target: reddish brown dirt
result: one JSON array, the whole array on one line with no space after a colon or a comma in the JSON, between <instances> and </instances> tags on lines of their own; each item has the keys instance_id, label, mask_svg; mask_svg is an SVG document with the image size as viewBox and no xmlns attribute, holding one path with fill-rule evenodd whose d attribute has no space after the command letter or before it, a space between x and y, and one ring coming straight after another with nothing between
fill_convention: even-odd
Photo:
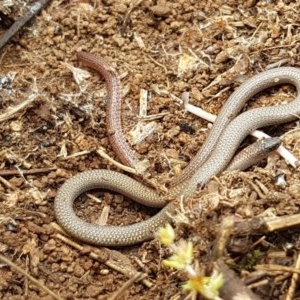
<instances>
[{"instance_id":1,"label":"reddish brown dirt","mask_svg":"<svg viewBox=\"0 0 300 300\"><path fill-rule=\"evenodd\" d=\"M168 249L161 249L157 240L115 251L92 247L81 243L72 245L59 237L52 203L58 189L66 179L84 170L99 168L119 170L94 152L101 147L117 160L108 142L105 121L105 84L99 74L90 70L91 77L86 79L80 90L69 67L81 67L76 60L76 52L82 50L92 52L107 59L120 75L125 94L122 113L124 131L128 134L138 121L140 88L150 92L147 115L163 113L153 134L134 147L140 158L149 160L150 166L143 179L162 188L182 169L199 148L209 132L207 123L188 113L168 95L156 92L166 90L180 98L184 91L191 92L191 103L216 114L234 89L249 77L275 65L299 66L299 3L292 1L202 1L187 0L167 1L111 1L54 1L31 22L0 52L0 107L2 113L37 94L36 100L11 118L1 122L0 181L0 252L63 299L110 299L136 271L148 274L144 281L135 282L122 292L118 299L185 299L186 294L179 285L187 279L184 273L171 271L161 266L161 260L169 255ZM211 250L223 219L231 215L237 220L245 220L254 216L271 215L279 216L296 214L299 210L300 173L275 154L268 161L245 172L234 172L214 178L185 208L190 223L178 231L178 237L191 239L195 246L195 257L203 271L212 262ZM283 232L232 239L224 258L246 283L259 275L252 267L262 264L294 265L300 246L298 229ZM101 205L85 196L76 206L78 214L91 221L97 220L104 205L110 206L109 222L118 225L137 222L149 216L149 210L117 195L100 192L94 194L101 199ZM0 262L0 299L51 299L51 297L17 271ZM259 284L253 291L262 299L285 299L293 274L281 272L265 272L256 280ZM271 135L281 135L285 146L299 158L299 121L267 129ZM293 99L295 91L287 85L265 92L251 106L267 105ZM0 7L0 11L16 20L24 11L24 7L17 0L13 9ZM275 177L279 174L286 174L286 187L275 186ZM187 55L194 62L183 70L178 70L179 63ZM55 168L48 171L29 175L25 171L40 168ZM116 261L123 273L112 266L110 261ZM296 287L294 299L300 299L300 289ZM91 251L98 251L98 258L90 256ZM15 170L15 175L4 174L8 170ZM7 76L13 78L6 83Z\"/></svg>"}]
</instances>

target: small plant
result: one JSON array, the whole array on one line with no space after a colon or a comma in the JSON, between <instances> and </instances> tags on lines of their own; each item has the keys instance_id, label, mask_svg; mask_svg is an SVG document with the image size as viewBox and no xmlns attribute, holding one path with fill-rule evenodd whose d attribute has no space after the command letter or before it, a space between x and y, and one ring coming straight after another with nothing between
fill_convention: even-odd
<instances>
[{"instance_id":1,"label":"small plant","mask_svg":"<svg viewBox=\"0 0 300 300\"><path fill-rule=\"evenodd\" d=\"M244 266L248 269L246 270L253 270L253 269L258 262L261 258L262 254L260 250L254 250L250 257L249 258L246 266Z\"/></svg>"},{"instance_id":2,"label":"small plant","mask_svg":"<svg viewBox=\"0 0 300 300\"><path fill-rule=\"evenodd\" d=\"M230 266L230 268L234 269L235 271L240 272L243 270L253 271L255 266L258 264L262 257L262 252L258 249L257 249L252 252L246 254L241 260L237 261L231 261Z\"/></svg>"},{"instance_id":3,"label":"small plant","mask_svg":"<svg viewBox=\"0 0 300 300\"><path fill-rule=\"evenodd\" d=\"M168 247L173 251L173 255L166 259L162 263L167 267L179 270L183 270L187 272L189 279L182 287L186 290L193 291L197 292L207 299L212 299L216 300L221 298L218 298L219 290L222 286L224 281L223 276L220 272L218 275L217 271L213 271L212 275L207 277L200 274L196 272L192 265L193 261L193 245L191 241L181 240L176 244L174 243L175 237L175 233L173 228L169 223L164 227L160 228L157 234L158 238L162 244Z\"/></svg>"}]
</instances>

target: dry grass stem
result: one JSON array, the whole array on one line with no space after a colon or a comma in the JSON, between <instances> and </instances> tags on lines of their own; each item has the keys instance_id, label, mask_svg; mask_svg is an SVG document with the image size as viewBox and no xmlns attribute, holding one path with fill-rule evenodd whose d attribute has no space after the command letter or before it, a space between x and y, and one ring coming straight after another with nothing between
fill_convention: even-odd
<instances>
[{"instance_id":1,"label":"dry grass stem","mask_svg":"<svg viewBox=\"0 0 300 300\"><path fill-rule=\"evenodd\" d=\"M45 292L50 295L55 299L60 300L62 300L63 299L54 293L43 284L39 281L26 272L26 271L19 267L10 260L2 255L0 253L0 260L8 265L13 269L22 274L25 278L29 280L38 287Z\"/></svg>"},{"instance_id":2,"label":"dry grass stem","mask_svg":"<svg viewBox=\"0 0 300 300\"><path fill-rule=\"evenodd\" d=\"M126 277L130 278L138 273L131 265L130 269L127 264L125 265L120 263L120 260L117 264L114 260L110 259L115 256L116 256L115 251L109 249L104 247L100 247L102 248L97 249L97 251L103 251L108 254L109 259L103 262L101 259L99 259L99 255L94 251L90 251L88 255L92 258L98 260L99 260L112 269L120 273L125 275ZM85 248L84 247L73 241L58 233L55 236L62 241L67 244L75 248L80 251L81 251ZM141 282L148 287L151 287L153 284L147 279L142 277ZM51 223L52 227L57 230L63 232L61 228L55 223ZM124 261L125 256L120 253L118 254L123 257L121 257L121 261Z\"/></svg>"},{"instance_id":3,"label":"dry grass stem","mask_svg":"<svg viewBox=\"0 0 300 300\"><path fill-rule=\"evenodd\" d=\"M28 99L19 104L14 107L9 109L5 112L1 114L0 115L0 122L6 121L14 117L16 113L17 113L23 109L31 105L36 99L38 95L36 94L31 94L28 98Z\"/></svg>"}]
</instances>

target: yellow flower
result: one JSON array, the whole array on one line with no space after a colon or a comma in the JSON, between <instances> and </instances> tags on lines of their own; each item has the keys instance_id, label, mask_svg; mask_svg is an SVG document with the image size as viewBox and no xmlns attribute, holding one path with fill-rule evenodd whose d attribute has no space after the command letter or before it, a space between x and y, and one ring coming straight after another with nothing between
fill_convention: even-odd
<instances>
[{"instance_id":1,"label":"yellow flower","mask_svg":"<svg viewBox=\"0 0 300 300\"><path fill-rule=\"evenodd\" d=\"M222 286L224 282L224 279L222 273L218 274L215 270L211 277L206 277L199 275L194 276L190 278L190 279L187 283L183 285L183 288L189 290L196 291L206 298L207 299L214 299L218 296L219 292L219 290Z\"/></svg>"},{"instance_id":2,"label":"yellow flower","mask_svg":"<svg viewBox=\"0 0 300 300\"><path fill-rule=\"evenodd\" d=\"M165 266L177 269L183 269L190 265L192 263L193 257L193 246L192 242L183 240L178 245L176 253L175 253L168 259L162 261Z\"/></svg>"},{"instance_id":3,"label":"yellow flower","mask_svg":"<svg viewBox=\"0 0 300 300\"><path fill-rule=\"evenodd\" d=\"M168 222L165 227L163 227L159 228L158 233L157 231L157 236L161 243L166 246L169 246L174 243L175 235L175 233L173 228Z\"/></svg>"}]
</instances>

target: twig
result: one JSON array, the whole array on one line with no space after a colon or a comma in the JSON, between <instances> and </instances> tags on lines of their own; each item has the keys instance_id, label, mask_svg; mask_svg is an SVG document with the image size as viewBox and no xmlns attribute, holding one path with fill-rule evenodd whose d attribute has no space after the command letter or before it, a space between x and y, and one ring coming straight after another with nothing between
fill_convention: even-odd
<instances>
[{"instance_id":1,"label":"twig","mask_svg":"<svg viewBox=\"0 0 300 300\"><path fill-rule=\"evenodd\" d=\"M62 157L63 160L67 160L68 159L77 157L90 154L93 151L91 150L82 150L84 151L77 152L67 156Z\"/></svg>"},{"instance_id":2,"label":"twig","mask_svg":"<svg viewBox=\"0 0 300 300\"><path fill-rule=\"evenodd\" d=\"M250 220L246 220L239 222L235 222L233 234L235 236L241 236L257 234L264 234L281 230L286 230L292 227L296 227L300 225L300 214L289 215L291 216L269 217L261 217L257 216L252 218Z\"/></svg>"},{"instance_id":3,"label":"twig","mask_svg":"<svg viewBox=\"0 0 300 300\"><path fill-rule=\"evenodd\" d=\"M283 266L282 265L268 264L260 264L262 265L257 265L253 268L255 268L255 270L271 272L272 271L279 271L283 273L284 272L295 273L300 274L300 270L299 268Z\"/></svg>"},{"instance_id":4,"label":"twig","mask_svg":"<svg viewBox=\"0 0 300 300\"><path fill-rule=\"evenodd\" d=\"M97 250L102 253L107 254L108 258L109 259L105 260L101 259L100 255L97 254L96 251L90 251L89 254L90 257L105 264L108 267L120 273L125 275L126 277L130 278L134 276L138 273L134 268L133 266L128 266L123 263L121 266L120 262L117 263L111 258L116 257L115 251L109 249L104 247L102 247ZM62 241L80 251L83 251L84 247L60 234L61 233L58 233L54 235ZM150 288L154 285L147 279L148 278L143 277L139 280L146 286ZM63 232L61 228L55 223L51 223L51 225L54 229L58 231ZM124 257L123 254L121 259L124 263ZM118 255L121 256L121 254Z\"/></svg>"},{"instance_id":5,"label":"twig","mask_svg":"<svg viewBox=\"0 0 300 300\"><path fill-rule=\"evenodd\" d=\"M9 109L5 112L2 114L0 114L0 122L2 122L10 119L18 112L27 106L28 106L33 103L36 99L38 95L36 93L29 95L28 99L19 104L14 107Z\"/></svg>"},{"instance_id":6,"label":"twig","mask_svg":"<svg viewBox=\"0 0 300 300\"><path fill-rule=\"evenodd\" d=\"M287 293L286 299L284 300L290 300L294 299L294 296L297 285L298 280L299 276L299 273L293 273L291 280L291 283ZM295 266L295 268L300 269L300 255L298 254L297 260Z\"/></svg>"},{"instance_id":7,"label":"twig","mask_svg":"<svg viewBox=\"0 0 300 300\"><path fill-rule=\"evenodd\" d=\"M23 175L31 175L44 173L48 173L57 169L56 167L51 167L53 168L38 168L27 170L21 170L21 172L18 170L0 170L0 176L4 177L6 176Z\"/></svg>"},{"instance_id":8,"label":"twig","mask_svg":"<svg viewBox=\"0 0 300 300\"><path fill-rule=\"evenodd\" d=\"M31 5L26 13L16 21L14 23L3 35L0 40L0 51L22 27L43 9L49 1L50 0L38 0Z\"/></svg>"},{"instance_id":9,"label":"twig","mask_svg":"<svg viewBox=\"0 0 300 300\"><path fill-rule=\"evenodd\" d=\"M290 62L290 60L286 58L287 59L282 59L274 63L270 64L266 66L266 70L275 68L280 67Z\"/></svg>"},{"instance_id":10,"label":"twig","mask_svg":"<svg viewBox=\"0 0 300 300\"><path fill-rule=\"evenodd\" d=\"M4 178L1 176L0 177L0 181L5 187L14 191L18 190L19 189Z\"/></svg>"},{"instance_id":11,"label":"twig","mask_svg":"<svg viewBox=\"0 0 300 300\"><path fill-rule=\"evenodd\" d=\"M248 286L248 288L252 289L266 287L264 286L270 285L270 279L263 279L259 281L250 285L246 285Z\"/></svg>"},{"instance_id":12,"label":"twig","mask_svg":"<svg viewBox=\"0 0 300 300\"><path fill-rule=\"evenodd\" d=\"M3 256L0 253L0 260L8 265L15 270L23 275L37 286L45 292L52 296L53 298L58 300L62 300L62 298L57 295L40 282L29 274L26 271L19 267L7 258Z\"/></svg>"},{"instance_id":13,"label":"twig","mask_svg":"<svg viewBox=\"0 0 300 300\"><path fill-rule=\"evenodd\" d=\"M124 165L118 162L112 158L105 152L104 147L103 149L102 147L95 151L101 156L101 157L107 160L114 165L123 170L129 173L134 174L138 174L138 173L135 169Z\"/></svg>"},{"instance_id":14,"label":"twig","mask_svg":"<svg viewBox=\"0 0 300 300\"><path fill-rule=\"evenodd\" d=\"M264 225L267 231L268 232L272 232L280 230L285 230L292 227L298 227L300 223L300 214L296 214L292 215L276 217L265 217L264 220L265 224Z\"/></svg>"},{"instance_id":15,"label":"twig","mask_svg":"<svg viewBox=\"0 0 300 300\"><path fill-rule=\"evenodd\" d=\"M110 300L116 300L119 296L123 296L123 293L134 283L138 281L139 281L147 276L146 274L140 273L138 272L131 278L121 286L121 287L118 291L114 293L114 295L107 299Z\"/></svg>"}]
</instances>

